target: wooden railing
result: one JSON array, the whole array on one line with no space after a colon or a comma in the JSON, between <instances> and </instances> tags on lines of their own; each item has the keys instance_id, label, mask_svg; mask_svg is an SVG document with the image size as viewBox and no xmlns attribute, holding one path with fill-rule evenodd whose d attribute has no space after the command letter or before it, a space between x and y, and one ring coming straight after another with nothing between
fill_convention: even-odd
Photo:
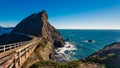
<instances>
[{"instance_id":1,"label":"wooden railing","mask_svg":"<svg viewBox=\"0 0 120 68\"><path fill-rule=\"evenodd\" d=\"M16 48L22 45L24 45L30 42L31 41L25 41L23 42L15 43L4 45L0 45L0 53L10 50L14 48Z\"/></svg>"},{"instance_id":2,"label":"wooden railing","mask_svg":"<svg viewBox=\"0 0 120 68\"><path fill-rule=\"evenodd\" d=\"M4 59L5 57L9 57L1 63L0 63L0 68L21 68L21 67L26 60L31 54L37 46L39 44L39 42L41 39L35 39L36 40L28 41L28 42L25 41L25 42L21 42L22 47L24 45L24 47L18 49L11 53L11 54L6 55L4 57L0 58L0 60ZM1 50L5 50L6 51L6 49L12 49L12 47L17 47L18 43L15 43L15 45L12 46L10 45L5 45L3 47L5 47L4 49L1 49ZM8 46L7 48L5 46ZM29 43L27 44L27 43ZM19 43L20 44L20 43ZM20 46L20 45L19 45Z\"/></svg>"}]
</instances>

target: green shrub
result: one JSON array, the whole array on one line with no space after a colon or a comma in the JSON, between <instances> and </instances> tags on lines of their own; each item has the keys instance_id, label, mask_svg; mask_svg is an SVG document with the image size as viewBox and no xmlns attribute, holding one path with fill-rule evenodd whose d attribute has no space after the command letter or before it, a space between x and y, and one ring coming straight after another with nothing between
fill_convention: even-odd
<instances>
[{"instance_id":1,"label":"green shrub","mask_svg":"<svg viewBox=\"0 0 120 68\"><path fill-rule=\"evenodd\" d=\"M113 53L109 54L108 55L109 60L110 59L115 58L115 54Z\"/></svg>"},{"instance_id":2,"label":"green shrub","mask_svg":"<svg viewBox=\"0 0 120 68\"><path fill-rule=\"evenodd\" d=\"M39 42L39 46L41 46L43 48L46 46L47 42L45 39L41 39L40 44Z\"/></svg>"},{"instance_id":3,"label":"green shrub","mask_svg":"<svg viewBox=\"0 0 120 68\"><path fill-rule=\"evenodd\" d=\"M100 68L105 68L107 67L103 64L100 65L99 63Z\"/></svg>"},{"instance_id":4,"label":"green shrub","mask_svg":"<svg viewBox=\"0 0 120 68\"><path fill-rule=\"evenodd\" d=\"M77 61L65 62L61 62L47 61L42 61L38 62L32 65L30 68L78 68L79 62Z\"/></svg>"},{"instance_id":5,"label":"green shrub","mask_svg":"<svg viewBox=\"0 0 120 68\"><path fill-rule=\"evenodd\" d=\"M88 58L90 59L88 61L100 64L102 67L100 68L120 68L119 62L117 61L116 60L116 55L113 53L109 54L105 55L107 56L101 57L100 58L97 54L95 57ZM113 64L113 61L116 61L116 63L114 62Z\"/></svg>"},{"instance_id":6,"label":"green shrub","mask_svg":"<svg viewBox=\"0 0 120 68\"><path fill-rule=\"evenodd\" d=\"M39 51L39 49L35 49L34 52L35 56L38 57L39 60L43 60L43 59Z\"/></svg>"}]
</instances>

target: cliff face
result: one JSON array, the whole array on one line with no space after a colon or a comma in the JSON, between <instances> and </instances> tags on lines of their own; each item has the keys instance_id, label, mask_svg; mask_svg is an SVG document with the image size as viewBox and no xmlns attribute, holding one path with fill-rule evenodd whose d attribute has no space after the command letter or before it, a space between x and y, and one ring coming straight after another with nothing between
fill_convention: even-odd
<instances>
[{"instance_id":1,"label":"cliff face","mask_svg":"<svg viewBox=\"0 0 120 68\"><path fill-rule=\"evenodd\" d=\"M96 63L103 64L107 67L105 68L120 68L120 42L116 42L114 43L109 45L105 47L99 51L98 51L94 53L90 56L85 59L85 60Z\"/></svg>"},{"instance_id":2,"label":"cliff face","mask_svg":"<svg viewBox=\"0 0 120 68\"><path fill-rule=\"evenodd\" d=\"M52 26L51 26L47 20L48 20L48 16L45 10L44 11L37 13L31 15L26 18L17 25L12 32L13 34L14 32L26 34L33 35L37 37L41 37L47 40L52 42L53 44L54 42L54 47L60 47L64 45L64 41L59 32L57 32L57 30Z\"/></svg>"},{"instance_id":3,"label":"cliff face","mask_svg":"<svg viewBox=\"0 0 120 68\"><path fill-rule=\"evenodd\" d=\"M47 41L43 39L41 40L39 45L37 45L37 47L31 55L31 57L30 55L27 61L26 61L22 67L23 68L30 68L30 66L31 66L35 63L39 61L47 61L54 60L51 58L51 54L52 54L54 50L52 46L52 43L50 42L45 42Z\"/></svg>"}]
</instances>

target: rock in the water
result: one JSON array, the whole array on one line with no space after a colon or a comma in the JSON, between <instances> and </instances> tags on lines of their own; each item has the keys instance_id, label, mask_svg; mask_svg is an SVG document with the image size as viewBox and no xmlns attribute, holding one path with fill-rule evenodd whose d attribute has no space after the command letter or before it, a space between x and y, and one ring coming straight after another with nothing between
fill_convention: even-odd
<instances>
[{"instance_id":1,"label":"rock in the water","mask_svg":"<svg viewBox=\"0 0 120 68\"><path fill-rule=\"evenodd\" d=\"M85 42L91 43L95 42L95 40L85 40Z\"/></svg>"},{"instance_id":2,"label":"rock in the water","mask_svg":"<svg viewBox=\"0 0 120 68\"><path fill-rule=\"evenodd\" d=\"M93 42L93 40L86 40L89 42Z\"/></svg>"},{"instance_id":3,"label":"rock in the water","mask_svg":"<svg viewBox=\"0 0 120 68\"><path fill-rule=\"evenodd\" d=\"M45 10L41 11L43 12L36 13L29 16L22 21L16 26L12 32L13 34L15 32L20 33L32 35L37 37L41 37L49 41L53 42L55 47L59 47L64 46L64 41L59 32L51 25L49 23L47 20L48 20L48 16Z\"/></svg>"}]
</instances>

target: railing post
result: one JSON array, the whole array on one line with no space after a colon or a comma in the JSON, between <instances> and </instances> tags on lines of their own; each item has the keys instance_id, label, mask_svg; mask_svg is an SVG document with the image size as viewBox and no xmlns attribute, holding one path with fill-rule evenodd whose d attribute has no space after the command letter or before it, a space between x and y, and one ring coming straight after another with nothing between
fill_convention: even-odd
<instances>
[{"instance_id":1,"label":"railing post","mask_svg":"<svg viewBox=\"0 0 120 68\"><path fill-rule=\"evenodd\" d=\"M20 42L18 45L19 48L20 44Z\"/></svg>"},{"instance_id":2,"label":"railing post","mask_svg":"<svg viewBox=\"0 0 120 68\"><path fill-rule=\"evenodd\" d=\"M18 63L20 67L21 65L21 58L20 51L18 51Z\"/></svg>"},{"instance_id":3,"label":"railing post","mask_svg":"<svg viewBox=\"0 0 120 68\"><path fill-rule=\"evenodd\" d=\"M15 44L15 49L17 46L17 44Z\"/></svg>"},{"instance_id":4,"label":"railing post","mask_svg":"<svg viewBox=\"0 0 120 68\"><path fill-rule=\"evenodd\" d=\"M17 64L16 66L17 62L16 56L15 54L14 63L14 68L17 68Z\"/></svg>"},{"instance_id":5,"label":"railing post","mask_svg":"<svg viewBox=\"0 0 120 68\"><path fill-rule=\"evenodd\" d=\"M19 47L19 43L18 42L16 46Z\"/></svg>"},{"instance_id":6,"label":"railing post","mask_svg":"<svg viewBox=\"0 0 120 68\"><path fill-rule=\"evenodd\" d=\"M11 43L10 45L10 51L11 49Z\"/></svg>"},{"instance_id":7,"label":"railing post","mask_svg":"<svg viewBox=\"0 0 120 68\"><path fill-rule=\"evenodd\" d=\"M5 51L5 44L4 46L4 53Z\"/></svg>"},{"instance_id":8,"label":"railing post","mask_svg":"<svg viewBox=\"0 0 120 68\"><path fill-rule=\"evenodd\" d=\"M25 49L25 60L27 57L27 49Z\"/></svg>"},{"instance_id":9,"label":"railing post","mask_svg":"<svg viewBox=\"0 0 120 68\"><path fill-rule=\"evenodd\" d=\"M30 47L28 47L28 52L30 55Z\"/></svg>"}]
</instances>

